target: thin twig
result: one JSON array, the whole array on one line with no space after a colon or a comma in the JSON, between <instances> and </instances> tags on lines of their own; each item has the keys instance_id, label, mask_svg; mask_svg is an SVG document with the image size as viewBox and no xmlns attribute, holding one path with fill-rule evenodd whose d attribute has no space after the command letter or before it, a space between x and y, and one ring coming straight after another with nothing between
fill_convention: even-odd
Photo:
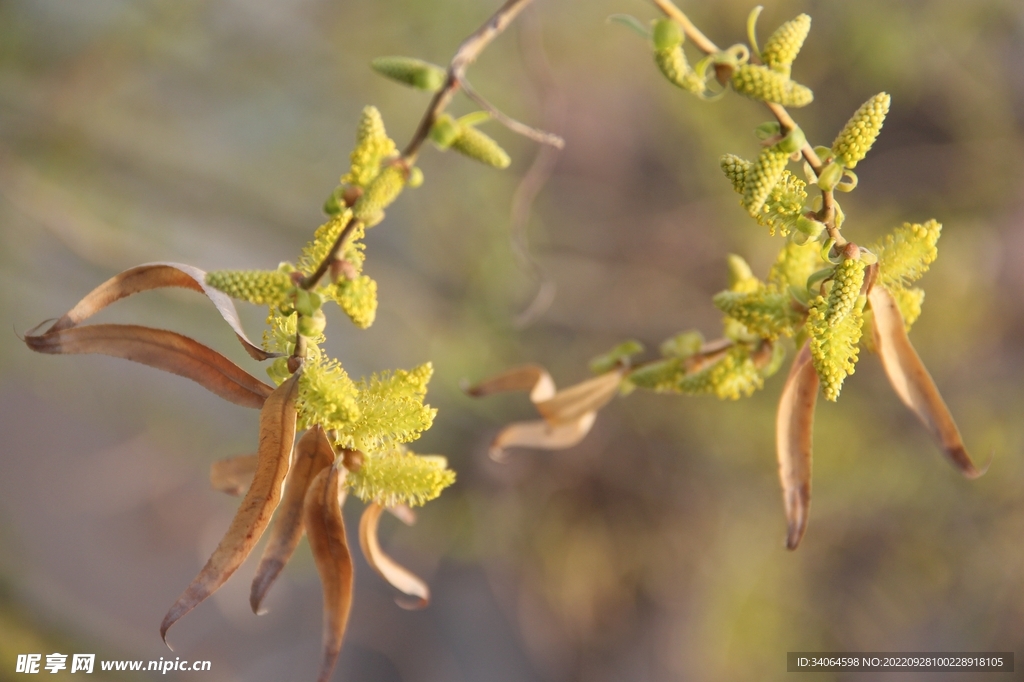
<instances>
[{"instance_id":1,"label":"thin twig","mask_svg":"<svg viewBox=\"0 0 1024 682\"><path fill-rule=\"evenodd\" d=\"M302 280L299 285L302 289L309 290L316 286L326 273L332 263L341 251L345 242L360 221L356 217L352 217L345 226L342 231L336 239L329 252L312 274Z\"/></svg>"},{"instance_id":2,"label":"thin twig","mask_svg":"<svg viewBox=\"0 0 1024 682\"><path fill-rule=\"evenodd\" d=\"M449 65L446 80L442 88L434 95L411 140L402 153L402 158L411 165L428 136L435 121L447 107L455 93L463 84L466 70L495 38L502 33L521 11L534 1L532 0L508 0L487 21L461 44Z\"/></svg>"},{"instance_id":3,"label":"thin twig","mask_svg":"<svg viewBox=\"0 0 1024 682\"><path fill-rule=\"evenodd\" d=\"M536 142L554 147L558 149L563 149L565 144L564 139L559 135L534 128L516 120L503 113L472 88L467 79L463 78L460 81L460 86L464 93L486 111L497 121L512 131Z\"/></svg>"}]
</instances>

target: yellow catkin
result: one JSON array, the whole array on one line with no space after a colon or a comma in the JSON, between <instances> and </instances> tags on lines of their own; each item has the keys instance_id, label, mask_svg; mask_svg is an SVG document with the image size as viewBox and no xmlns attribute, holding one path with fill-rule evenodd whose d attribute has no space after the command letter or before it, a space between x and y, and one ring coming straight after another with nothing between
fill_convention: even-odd
<instances>
[{"instance_id":1,"label":"yellow catkin","mask_svg":"<svg viewBox=\"0 0 1024 682\"><path fill-rule=\"evenodd\" d=\"M863 159L874 143L881 129L890 106L890 95L884 92L876 95L862 105L846 124L833 143L832 152L839 161L848 168L853 168Z\"/></svg>"},{"instance_id":2,"label":"yellow catkin","mask_svg":"<svg viewBox=\"0 0 1024 682\"><path fill-rule=\"evenodd\" d=\"M828 300L822 296L818 296L810 307L806 326L809 336L812 362L821 382L821 388L826 399L833 402L837 400L846 377L854 373L859 354L859 344L863 328L863 309L867 297L859 297L851 311L835 326L830 326L826 319Z\"/></svg>"},{"instance_id":3,"label":"yellow catkin","mask_svg":"<svg viewBox=\"0 0 1024 682\"><path fill-rule=\"evenodd\" d=\"M756 160L746 174L743 203L751 217L757 217L773 189L781 178L789 159L790 154L781 150L776 146L762 149Z\"/></svg>"},{"instance_id":4,"label":"yellow catkin","mask_svg":"<svg viewBox=\"0 0 1024 682\"><path fill-rule=\"evenodd\" d=\"M769 68L788 77L790 73L791 66L799 52L809 32L811 24L811 17L806 14L801 14L795 18L782 24L766 41L761 52L762 59Z\"/></svg>"},{"instance_id":5,"label":"yellow catkin","mask_svg":"<svg viewBox=\"0 0 1024 682\"><path fill-rule=\"evenodd\" d=\"M865 265L862 261L854 259L846 259L835 270L832 287L829 293L825 317L825 323L831 327L837 327L854 308L860 295L865 275Z\"/></svg>"},{"instance_id":6,"label":"yellow catkin","mask_svg":"<svg viewBox=\"0 0 1024 682\"><path fill-rule=\"evenodd\" d=\"M366 188L379 173L382 160L396 153L396 145L387 135L380 112L374 106L366 106L363 111L357 130L357 143L351 155L351 170L340 180L344 183Z\"/></svg>"},{"instance_id":7,"label":"yellow catkin","mask_svg":"<svg viewBox=\"0 0 1024 682\"><path fill-rule=\"evenodd\" d=\"M800 107L805 106L813 101L813 92L808 88L765 66L750 64L744 64L737 67L734 71L731 79L731 83L735 91L752 99L776 103L792 107Z\"/></svg>"},{"instance_id":8,"label":"yellow catkin","mask_svg":"<svg viewBox=\"0 0 1024 682\"><path fill-rule=\"evenodd\" d=\"M210 272L206 276L206 283L234 298L256 304L277 305L284 302L293 287L293 282L287 273L279 271L244 271L223 270Z\"/></svg>"}]
</instances>

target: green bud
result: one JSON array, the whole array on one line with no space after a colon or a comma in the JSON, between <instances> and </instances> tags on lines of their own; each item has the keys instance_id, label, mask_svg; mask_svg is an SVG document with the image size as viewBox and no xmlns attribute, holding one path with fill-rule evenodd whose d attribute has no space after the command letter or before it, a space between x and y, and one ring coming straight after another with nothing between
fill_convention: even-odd
<instances>
[{"instance_id":1,"label":"green bud","mask_svg":"<svg viewBox=\"0 0 1024 682\"><path fill-rule=\"evenodd\" d=\"M321 307L321 300L318 295L303 289L297 289L295 296L295 308L302 316L311 316Z\"/></svg>"},{"instance_id":2,"label":"green bud","mask_svg":"<svg viewBox=\"0 0 1024 682\"><path fill-rule=\"evenodd\" d=\"M761 140L765 140L778 135L781 133L781 125L776 121L772 121L761 124L755 130L755 135Z\"/></svg>"},{"instance_id":3,"label":"green bud","mask_svg":"<svg viewBox=\"0 0 1024 682\"><path fill-rule=\"evenodd\" d=\"M837 160L848 168L854 168L859 161L863 159L874 143L879 133L890 106L890 96L884 92L876 95L863 104L846 124L833 143L832 150Z\"/></svg>"},{"instance_id":4,"label":"green bud","mask_svg":"<svg viewBox=\"0 0 1024 682\"><path fill-rule=\"evenodd\" d=\"M801 150L806 142L806 137L802 130L798 126L790 131L776 146L782 151L792 154Z\"/></svg>"},{"instance_id":5,"label":"green bud","mask_svg":"<svg viewBox=\"0 0 1024 682\"><path fill-rule=\"evenodd\" d=\"M682 45L685 39L684 33L678 23L670 19L665 18L655 22L653 32L653 42L655 49L659 51L671 49L676 47Z\"/></svg>"},{"instance_id":6,"label":"green bud","mask_svg":"<svg viewBox=\"0 0 1024 682\"><path fill-rule=\"evenodd\" d=\"M734 254L728 254L727 260L729 289L734 291L746 289L749 282L756 280L748 263L741 256Z\"/></svg>"},{"instance_id":7,"label":"green bud","mask_svg":"<svg viewBox=\"0 0 1024 682\"><path fill-rule=\"evenodd\" d=\"M735 91L752 99L776 103L792 107L802 107L813 101L813 92L808 88L762 65L743 64L736 67L731 78L731 83Z\"/></svg>"},{"instance_id":8,"label":"green bud","mask_svg":"<svg viewBox=\"0 0 1024 682\"><path fill-rule=\"evenodd\" d=\"M840 163L833 162L824 167L818 177L818 186L823 191L829 191L833 190L843 177L844 171L844 166Z\"/></svg>"},{"instance_id":9,"label":"green bud","mask_svg":"<svg viewBox=\"0 0 1024 682\"><path fill-rule=\"evenodd\" d=\"M334 189L323 205L323 212L330 216L338 215L345 209L344 196L345 189L342 185Z\"/></svg>"},{"instance_id":10,"label":"green bud","mask_svg":"<svg viewBox=\"0 0 1024 682\"><path fill-rule=\"evenodd\" d=\"M409 176L406 184L411 188L417 188L423 184L424 177L422 170L418 167L412 167L410 170Z\"/></svg>"},{"instance_id":11,"label":"green bud","mask_svg":"<svg viewBox=\"0 0 1024 682\"><path fill-rule=\"evenodd\" d=\"M447 77L445 70L438 66L415 58L399 56L387 56L374 59L371 63L371 67L380 74L391 79L409 86L428 91L436 91L442 88Z\"/></svg>"},{"instance_id":12,"label":"green bud","mask_svg":"<svg viewBox=\"0 0 1024 682\"><path fill-rule=\"evenodd\" d=\"M796 229L802 233L812 238L814 238L821 234L825 227L823 223L808 217L804 215L800 215L796 220L795 225Z\"/></svg>"},{"instance_id":13,"label":"green bud","mask_svg":"<svg viewBox=\"0 0 1024 682\"><path fill-rule=\"evenodd\" d=\"M297 325L298 333L303 336L311 338L317 336L323 332L326 326L326 318L322 310L318 309L310 316L300 314Z\"/></svg>"}]
</instances>

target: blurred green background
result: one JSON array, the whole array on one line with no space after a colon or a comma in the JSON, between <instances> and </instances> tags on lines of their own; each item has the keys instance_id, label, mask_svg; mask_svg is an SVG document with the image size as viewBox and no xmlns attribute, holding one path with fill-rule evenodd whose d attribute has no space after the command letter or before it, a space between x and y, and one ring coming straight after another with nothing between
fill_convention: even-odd
<instances>
[{"instance_id":1,"label":"blurred green background","mask_svg":"<svg viewBox=\"0 0 1024 682\"><path fill-rule=\"evenodd\" d=\"M515 159L504 173L428 148L421 158L426 184L405 194L368 238L367 272L381 284L377 323L362 333L337 313L328 322L329 347L354 375L433 360L436 370L429 397L440 416L416 449L447 454L460 479L409 528L382 523L384 547L431 583L435 602L423 612L405 612L360 557L352 621L335 679L375 681L784 680L788 651L1024 651L1024 293L1024 6L1017 0L946 0L770 3L761 18L762 35L802 11L814 21L793 77L815 89L815 103L794 113L814 144L827 144L859 104L882 89L892 94L892 111L874 151L858 167L860 187L843 198L847 236L864 244L905 220L943 222L938 261L922 282L928 300L911 337L945 396L977 461L993 461L985 477L966 482L947 464L889 388L875 357L866 353L837 405L818 403L811 526L799 551L787 553L774 450L774 409L785 371L742 402L636 393L605 408L589 438L568 452L517 451L501 466L486 459L487 444L501 425L532 414L525 396L467 399L458 386L524 361L544 363L562 386L586 378L586 360L627 336L653 347L674 332L695 327L714 337L721 323L709 297L726 285L725 254L740 253L762 277L782 242L748 220L717 166L721 153L757 154L752 128L768 118L763 106L735 96L705 104L666 83L641 38L605 18L621 11L652 20L654 8L639 0L539 0L469 73L476 88L513 116L564 133L568 143L526 222L530 250L556 295L527 326L517 322L541 286L518 252L511 201L539 149L492 123L487 128ZM16 653L95 652L101 658L212 660L211 680L313 680L319 657L321 592L305 547L268 597L269 615L254 617L246 600L253 563L171 631L172 654L160 643L157 624L219 539L238 501L211 492L205 476L213 459L255 449L257 413L225 404L188 381L108 358L34 356L16 338L41 320L62 314L95 285L124 268L157 259L211 268L269 268L295 256L322 218L320 205L345 169L360 109L375 103L400 145L407 141L429 98L378 78L366 65L375 55L409 54L442 64L498 4L492 0L0 0L0 306L11 331L0 338L0 677L12 680ZM206 301L189 292L135 296L97 318L161 326L194 336L259 374ZM685 3L683 8L720 46L743 40L747 1ZM242 317L257 338L263 314L245 305ZM819 674L806 679L897 679L893 676ZM461 97L454 113L473 110Z\"/></svg>"}]
</instances>

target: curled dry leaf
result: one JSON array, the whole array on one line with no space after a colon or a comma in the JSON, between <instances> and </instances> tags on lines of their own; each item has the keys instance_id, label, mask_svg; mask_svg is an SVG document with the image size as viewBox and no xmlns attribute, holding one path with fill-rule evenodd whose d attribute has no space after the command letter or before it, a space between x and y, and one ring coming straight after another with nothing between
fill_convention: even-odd
<instances>
[{"instance_id":1,"label":"curled dry leaf","mask_svg":"<svg viewBox=\"0 0 1024 682\"><path fill-rule=\"evenodd\" d=\"M466 389L466 393L475 397L481 397L500 392L517 391L530 391L530 398L532 402L537 403L549 399L555 395L555 385L549 373L542 366L531 364L515 367Z\"/></svg>"},{"instance_id":2,"label":"curled dry leaf","mask_svg":"<svg viewBox=\"0 0 1024 682\"><path fill-rule=\"evenodd\" d=\"M398 590L417 599L411 602L400 600L395 601L404 608L413 609L425 608L429 603L430 595L428 586L424 581L397 563L381 549L378 538L378 525L384 507L376 503L370 503L366 508L361 518L359 532L360 544L364 555L371 566L377 573Z\"/></svg>"},{"instance_id":3,"label":"curled dry leaf","mask_svg":"<svg viewBox=\"0 0 1024 682\"><path fill-rule=\"evenodd\" d=\"M189 265L166 262L159 262L136 266L113 277L97 287L83 298L67 313L56 321L49 331L58 331L75 327L83 321L116 301L136 293L159 288L178 287L190 289L206 295L235 333L246 350L254 359L263 360L280 354L269 353L250 341L245 334L232 299L226 294L207 285L205 281L207 272Z\"/></svg>"},{"instance_id":4,"label":"curled dry leaf","mask_svg":"<svg viewBox=\"0 0 1024 682\"><path fill-rule=\"evenodd\" d=\"M386 508L389 513L406 525L409 526L415 525L417 518L416 512L406 504L393 505Z\"/></svg>"},{"instance_id":5,"label":"curled dry leaf","mask_svg":"<svg viewBox=\"0 0 1024 682\"><path fill-rule=\"evenodd\" d=\"M89 325L81 327L58 328L56 323L49 331L36 335L26 335L25 342L29 348L37 352L51 354L101 354L133 361L188 378L228 401L246 407L261 408L274 388L257 379L216 351L185 336L169 331L134 325L108 324Z\"/></svg>"},{"instance_id":6,"label":"curled dry leaf","mask_svg":"<svg viewBox=\"0 0 1024 682\"><path fill-rule=\"evenodd\" d=\"M805 343L795 358L780 398L776 427L778 464L788 528L786 545L791 551L797 548L806 530L809 513L811 481L813 419L818 391L819 379L811 361L809 344Z\"/></svg>"},{"instance_id":7,"label":"curled dry leaf","mask_svg":"<svg viewBox=\"0 0 1024 682\"><path fill-rule=\"evenodd\" d=\"M296 445L294 461L286 479L283 497L274 522L270 530L268 540L251 586L250 604L254 613L260 613L260 606L266 594L294 552L304 532L303 515L304 500L311 481L319 472L333 464L336 455L322 427L317 425L306 432Z\"/></svg>"},{"instance_id":8,"label":"curled dry leaf","mask_svg":"<svg viewBox=\"0 0 1024 682\"><path fill-rule=\"evenodd\" d=\"M352 558L349 549L341 509L345 495L343 482L346 471L343 467L334 466L320 471L307 490L304 507L304 522L308 539L322 584L323 596L323 650L318 682L327 682L335 666L341 646L351 607L354 575Z\"/></svg>"},{"instance_id":9,"label":"curled dry leaf","mask_svg":"<svg viewBox=\"0 0 1024 682\"><path fill-rule=\"evenodd\" d=\"M234 496L240 495L249 488L257 467L258 455L254 454L249 454L224 458L216 461L211 465L210 476L211 487L216 490Z\"/></svg>"},{"instance_id":10,"label":"curled dry leaf","mask_svg":"<svg viewBox=\"0 0 1024 682\"><path fill-rule=\"evenodd\" d=\"M204 567L167 613L160 627L161 636L166 643L166 633L174 623L217 590L240 566L265 531L280 500L283 483L289 469L297 419L295 406L299 374L295 373L270 394L261 411L257 468L252 482L226 534Z\"/></svg>"},{"instance_id":11,"label":"curled dry leaf","mask_svg":"<svg viewBox=\"0 0 1024 682\"><path fill-rule=\"evenodd\" d=\"M550 398L536 403L537 409L546 420L553 424L561 424L575 420L588 413L594 413L608 403L615 395L621 382L623 374L622 369L616 369L560 391Z\"/></svg>"},{"instance_id":12,"label":"curled dry leaf","mask_svg":"<svg viewBox=\"0 0 1024 682\"><path fill-rule=\"evenodd\" d=\"M576 445L586 436L594 423L597 411L614 397L621 383L624 369L618 368L558 392L549 373L538 365L524 365L507 371L468 389L467 393L474 396L483 396L502 391L530 391L531 398L544 420L516 422L502 429L491 444L490 457L498 461L503 460L505 448L513 447L526 447L546 449L563 449Z\"/></svg>"},{"instance_id":13,"label":"curled dry leaf","mask_svg":"<svg viewBox=\"0 0 1024 682\"><path fill-rule=\"evenodd\" d=\"M490 457L496 461L502 461L505 457L505 449L512 447L522 447L554 450L569 448L579 443L588 434L596 419L596 412L589 412L573 421L555 426L544 420L540 420L512 423L501 430L492 442L489 453Z\"/></svg>"},{"instance_id":14,"label":"curled dry leaf","mask_svg":"<svg viewBox=\"0 0 1024 682\"><path fill-rule=\"evenodd\" d=\"M956 424L938 389L907 336L903 319L898 307L890 292L883 286L876 284L868 294L873 316L873 339L885 371L894 390L901 400L919 419L933 436L952 463L968 478L978 477L985 472L976 467L967 452Z\"/></svg>"}]
</instances>

